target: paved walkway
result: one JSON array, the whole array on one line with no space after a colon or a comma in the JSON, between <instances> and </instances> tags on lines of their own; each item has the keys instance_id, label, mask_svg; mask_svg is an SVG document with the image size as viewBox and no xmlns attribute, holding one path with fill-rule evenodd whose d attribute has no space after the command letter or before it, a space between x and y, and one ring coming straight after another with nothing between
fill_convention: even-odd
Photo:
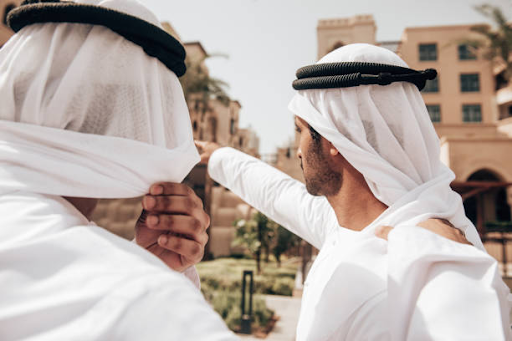
<instances>
[{"instance_id":1,"label":"paved walkway","mask_svg":"<svg viewBox=\"0 0 512 341\"><path fill-rule=\"evenodd\" d=\"M274 310L276 315L280 317L270 334L269 334L265 340L270 341L291 341L295 340L295 333L300 310L301 297L295 297L271 295L265 296L267 305L270 309ZM238 335L244 340L262 340L252 336Z\"/></svg>"}]
</instances>

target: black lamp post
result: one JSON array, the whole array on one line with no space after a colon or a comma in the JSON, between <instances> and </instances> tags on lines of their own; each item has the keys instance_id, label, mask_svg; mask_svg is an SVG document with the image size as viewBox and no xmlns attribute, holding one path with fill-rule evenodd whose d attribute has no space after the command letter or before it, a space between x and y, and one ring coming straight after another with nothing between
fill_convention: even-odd
<instances>
[{"instance_id":1,"label":"black lamp post","mask_svg":"<svg viewBox=\"0 0 512 341\"><path fill-rule=\"evenodd\" d=\"M241 328L240 332L244 334L251 334L252 307L253 299L253 270L244 270L242 280L242 289L241 312ZM249 304L249 309L246 313L246 291L247 283L246 279L248 275L250 277L249 292L249 298L248 296Z\"/></svg>"}]
</instances>

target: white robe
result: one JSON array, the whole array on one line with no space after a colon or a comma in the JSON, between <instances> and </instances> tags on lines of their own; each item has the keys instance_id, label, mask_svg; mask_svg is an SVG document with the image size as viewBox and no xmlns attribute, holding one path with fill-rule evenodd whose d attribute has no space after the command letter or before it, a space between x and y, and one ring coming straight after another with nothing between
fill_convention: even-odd
<instances>
[{"instance_id":1,"label":"white robe","mask_svg":"<svg viewBox=\"0 0 512 341\"><path fill-rule=\"evenodd\" d=\"M389 235L388 241L375 237L371 228L356 232L339 226L334 212L324 197L315 197L308 194L303 184L256 159L230 148L222 148L213 153L209 163L209 174L216 181L225 186L260 211L321 250L306 279L297 331L297 340L510 340L508 289L501 279L496 261L486 253L472 246L457 243L415 226L397 227ZM387 215L386 211L371 225L377 225Z\"/></svg>"},{"instance_id":2,"label":"white robe","mask_svg":"<svg viewBox=\"0 0 512 341\"><path fill-rule=\"evenodd\" d=\"M118 237L91 223L67 201L57 196L16 191L0 195L0 340L210 340L233 340L238 339L226 327L219 316L215 313L190 281L181 274L171 270L157 258L137 245Z\"/></svg>"}]
</instances>

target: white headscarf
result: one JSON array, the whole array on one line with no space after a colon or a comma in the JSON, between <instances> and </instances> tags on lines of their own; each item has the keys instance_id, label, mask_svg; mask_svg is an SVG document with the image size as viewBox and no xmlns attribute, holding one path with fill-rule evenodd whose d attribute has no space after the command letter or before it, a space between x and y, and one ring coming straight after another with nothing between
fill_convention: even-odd
<instances>
[{"instance_id":1,"label":"white headscarf","mask_svg":"<svg viewBox=\"0 0 512 341\"><path fill-rule=\"evenodd\" d=\"M199 159L193 140L188 110L178 78L157 59L147 55L143 49L103 26L68 23L46 23L26 26L11 38L0 51L0 151L2 155L0 162L0 192L19 189L28 189L38 193L85 197L116 198L137 196L146 193L151 183L158 181L181 181ZM76 0L75 2L106 7L136 16L160 27L157 17L138 2L133 0Z\"/></svg>"},{"instance_id":2,"label":"white headscarf","mask_svg":"<svg viewBox=\"0 0 512 341\"><path fill-rule=\"evenodd\" d=\"M440 144L419 91L415 85L405 82L397 82L386 86L370 85L322 90L300 90L291 101L289 108L294 114L303 119L335 146L338 150L364 177L370 189L377 199L390 207L374 224L365 229L371 233L377 225L388 225L398 227L402 225L414 225L433 217L446 219L463 231L470 242L483 250L483 246L474 226L465 215L461 197L449 187L455 177L452 171L440 161ZM408 67L397 55L386 49L366 44L352 44L340 48L323 57L318 63L345 62L373 62Z\"/></svg>"}]
</instances>

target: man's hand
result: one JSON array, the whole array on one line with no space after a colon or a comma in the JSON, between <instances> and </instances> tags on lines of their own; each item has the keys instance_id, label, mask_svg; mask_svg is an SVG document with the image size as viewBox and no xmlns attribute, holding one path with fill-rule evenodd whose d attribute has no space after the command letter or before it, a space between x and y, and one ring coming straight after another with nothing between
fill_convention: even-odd
<instances>
[{"instance_id":1,"label":"man's hand","mask_svg":"<svg viewBox=\"0 0 512 341\"><path fill-rule=\"evenodd\" d=\"M165 262L169 267L180 272L201 261L208 238L206 231L210 223L210 218L204 211L202 202L192 189L185 185L177 183L158 183L151 186L149 194L143 197L143 211L136 225L136 240L137 244L147 249Z\"/></svg>"},{"instance_id":2,"label":"man's hand","mask_svg":"<svg viewBox=\"0 0 512 341\"><path fill-rule=\"evenodd\" d=\"M214 142L210 142L195 140L195 144L199 151L201 159L200 163L203 164L207 164L210 158L214 151L222 147L220 145Z\"/></svg>"},{"instance_id":3,"label":"man's hand","mask_svg":"<svg viewBox=\"0 0 512 341\"><path fill-rule=\"evenodd\" d=\"M448 221L444 219L429 219L425 221L418 224L419 226L448 239L464 244L472 245L466 238L462 232L462 231L455 227ZM393 227L387 226L381 226L377 228L375 233L377 237L387 240L389 232L393 229Z\"/></svg>"}]
</instances>

